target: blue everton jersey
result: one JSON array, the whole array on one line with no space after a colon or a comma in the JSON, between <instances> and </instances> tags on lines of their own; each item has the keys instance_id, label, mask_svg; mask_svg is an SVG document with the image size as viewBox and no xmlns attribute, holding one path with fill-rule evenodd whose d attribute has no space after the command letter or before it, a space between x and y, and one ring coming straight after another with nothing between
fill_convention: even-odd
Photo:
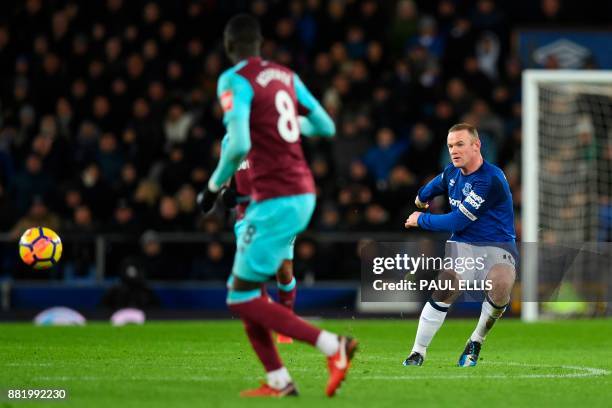
<instances>
[{"instance_id":1,"label":"blue everton jersey","mask_svg":"<svg viewBox=\"0 0 612 408\"><path fill-rule=\"evenodd\" d=\"M516 236L514 226L514 217L511 191L505 175L501 169L485 161L481 167L470 175L463 175L460 169L449 164L442 173L419 190L418 197L423 202L429 201L436 196L444 194L448 196L452 211L447 214L438 215L426 213L419 217L418 223L421 228L433 231L447 231L452 232L451 240L461 242L481 243L488 242L514 242Z\"/></svg>"}]
</instances>

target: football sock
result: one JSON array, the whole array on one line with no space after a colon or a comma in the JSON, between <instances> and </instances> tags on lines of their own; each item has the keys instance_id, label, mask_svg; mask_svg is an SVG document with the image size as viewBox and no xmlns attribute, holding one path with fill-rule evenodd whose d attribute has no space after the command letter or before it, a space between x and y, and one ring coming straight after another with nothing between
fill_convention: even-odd
<instances>
[{"instance_id":1,"label":"football sock","mask_svg":"<svg viewBox=\"0 0 612 408\"><path fill-rule=\"evenodd\" d=\"M275 302L270 302L262 297L258 297L248 301L237 303L230 303L229 307L231 311L239 315L242 319L251 321L268 329L276 332L310 344L315 346L321 330L313 326L294 314L291 310Z\"/></svg>"},{"instance_id":2,"label":"football sock","mask_svg":"<svg viewBox=\"0 0 612 408\"><path fill-rule=\"evenodd\" d=\"M287 369L285 367L281 367L277 369L272 371L267 371L266 378L267 376L267 384L271 387L277 390L280 390L286 387L292 380Z\"/></svg>"},{"instance_id":3,"label":"football sock","mask_svg":"<svg viewBox=\"0 0 612 408\"><path fill-rule=\"evenodd\" d=\"M246 332L250 342L255 352L265 368L266 372L275 372L283 367L281 360L274 342L272 338L270 330L250 320L243 320Z\"/></svg>"},{"instance_id":4,"label":"football sock","mask_svg":"<svg viewBox=\"0 0 612 408\"><path fill-rule=\"evenodd\" d=\"M279 299L279 303L289 309L293 311L296 295L296 289L297 291L296 281L295 277L293 277L288 283L284 283L279 280L277 283Z\"/></svg>"},{"instance_id":5,"label":"football sock","mask_svg":"<svg viewBox=\"0 0 612 408\"><path fill-rule=\"evenodd\" d=\"M322 330L316 341L316 347L327 356L331 356L335 354L338 350L339 346L339 340L337 335L326 331Z\"/></svg>"},{"instance_id":6,"label":"football sock","mask_svg":"<svg viewBox=\"0 0 612 408\"><path fill-rule=\"evenodd\" d=\"M424 356L426 355L426 350L434 336L443 323L449 308L451 305L443 302L435 302L430 299L424 306L420 316L417 332L414 345L412 351L417 352Z\"/></svg>"},{"instance_id":7,"label":"football sock","mask_svg":"<svg viewBox=\"0 0 612 408\"><path fill-rule=\"evenodd\" d=\"M496 322L502 315L506 309L507 305L501 306L495 305L487 296L486 300L482 302L481 314L477 325L469 340L478 342L482 344L485 340L486 336Z\"/></svg>"}]
</instances>

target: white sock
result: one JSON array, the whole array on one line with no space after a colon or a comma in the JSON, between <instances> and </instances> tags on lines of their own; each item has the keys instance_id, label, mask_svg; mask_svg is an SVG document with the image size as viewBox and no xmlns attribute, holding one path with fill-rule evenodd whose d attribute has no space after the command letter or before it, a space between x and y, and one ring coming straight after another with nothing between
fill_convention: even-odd
<instances>
[{"instance_id":1,"label":"white sock","mask_svg":"<svg viewBox=\"0 0 612 408\"><path fill-rule=\"evenodd\" d=\"M482 344L485 340L486 336L493 326L497 320L501 317L505 310L507 305L502 307L494 306L488 299L482 302L481 314L477 325L474 331L470 337L470 340L478 342Z\"/></svg>"},{"instance_id":2,"label":"white sock","mask_svg":"<svg viewBox=\"0 0 612 408\"><path fill-rule=\"evenodd\" d=\"M278 369L266 373L267 379L267 384L271 387L277 390L280 390L286 387L292 380L287 370L284 366Z\"/></svg>"},{"instance_id":3,"label":"white sock","mask_svg":"<svg viewBox=\"0 0 612 408\"><path fill-rule=\"evenodd\" d=\"M424 356L426 355L426 350L434 336L441 326L446 316L450 304L442 302L435 302L431 300L425 304L421 313L415 341L412 352L417 352ZM432 303L436 305L435 308Z\"/></svg>"},{"instance_id":4,"label":"white sock","mask_svg":"<svg viewBox=\"0 0 612 408\"><path fill-rule=\"evenodd\" d=\"M339 345L338 335L322 330L316 341L316 347L327 356L332 356L338 351Z\"/></svg>"}]
</instances>

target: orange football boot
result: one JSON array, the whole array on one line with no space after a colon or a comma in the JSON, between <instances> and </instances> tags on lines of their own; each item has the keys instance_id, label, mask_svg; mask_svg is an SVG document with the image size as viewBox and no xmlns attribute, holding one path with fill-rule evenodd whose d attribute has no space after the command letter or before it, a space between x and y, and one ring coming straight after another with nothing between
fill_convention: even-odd
<instances>
[{"instance_id":1,"label":"orange football boot","mask_svg":"<svg viewBox=\"0 0 612 408\"><path fill-rule=\"evenodd\" d=\"M329 378L326 389L326 395L329 397L333 397L341 385L345 378L350 367L351 361L358 346L358 342L353 338L344 336L340 336L339 339L340 344L338 352L327 358L329 374Z\"/></svg>"},{"instance_id":2,"label":"orange football boot","mask_svg":"<svg viewBox=\"0 0 612 408\"><path fill-rule=\"evenodd\" d=\"M287 396L298 396L298 392L296 388L293 383L289 383L287 386L282 389L278 390L269 386L268 384L262 382L261 386L255 389L247 390L241 392L239 396L249 398L258 397L279 398Z\"/></svg>"}]
</instances>

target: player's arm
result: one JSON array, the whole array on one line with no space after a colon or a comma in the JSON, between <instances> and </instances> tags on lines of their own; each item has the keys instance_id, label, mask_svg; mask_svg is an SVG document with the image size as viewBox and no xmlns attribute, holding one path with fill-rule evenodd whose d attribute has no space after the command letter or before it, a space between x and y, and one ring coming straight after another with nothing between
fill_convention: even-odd
<instances>
[{"instance_id":1,"label":"player's arm","mask_svg":"<svg viewBox=\"0 0 612 408\"><path fill-rule=\"evenodd\" d=\"M495 195L494 180L484 178L475 181L469 194L460 204L458 208L449 213L440 215L426 213L422 214L418 217L418 226L424 229L432 231L437 231L456 232L464 229L482 215L495 199Z\"/></svg>"},{"instance_id":2,"label":"player's arm","mask_svg":"<svg viewBox=\"0 0 612 408\"><path fill-rule=\"evenodd\" d=\"M446 171L444 171L431 180L424 186L419 189L415 202L416 206L420 208L427 208L427 202L439 195L447 193Z\"/></svg>"},{"instance_id":3,"label":"player's arm","mask_svg":"<svg viewBox=\"0 0 612 408\"><path fill-rule=\"evenodd\" d=\"M199 194L197 200L200 207L204 212L208 212L213 206L221 187L230 179L248 153L251 147L249 124L251 103L254 94L251 86L245 78L230 71L220 77L217 91L224 114L223 121L226 127L227 133L226 141L221 152L219 163L210 178L206 190Z\"/></svg>"},{"instance_id":4,"label":"player's arm","mask_svg":"<svg viewBox=\"0 0 612 408\"><path fill-rule=\"evenodd\" d=\"M332 119L321 105L306 87L298 76L294 73L294 85L298 102L302 111L304 109L307 113L298 117L301 134L305 136L318 136L331 137L335 135L335 125Z\"/></svg>"},{"instance_id":5,"label":"player's arm","mask_svg":"<svg viewBox=\"0 0 612 408\"><path fill-rule=\"evenodd\" d=\"M219 162L208 183L208 187L211 192L218 192L220 187L228 181L235 172L248 153L251 147L249 124L250 114L250 107L253 96L253 89L246 79L239 75L230 72L230 75L222 75L219 81L218 93L224 113L223 120L227 130L227 135L225 145L222 149Z\"/></svg>"},{"instance_id":6,"label":"player's arm","mask_svg":"<svg viewBox=\"0 0 612 408\"><path fill-rule=\"evenodd\" d=\"M224 183L219 192L217 200L221 202L226 209L231 209L237 205L237 193L235 188L232 184L232 177ZM227 146L228 140L228 134L225 134L221 142L221 154Z\"/></svg>"}]
</instances>

